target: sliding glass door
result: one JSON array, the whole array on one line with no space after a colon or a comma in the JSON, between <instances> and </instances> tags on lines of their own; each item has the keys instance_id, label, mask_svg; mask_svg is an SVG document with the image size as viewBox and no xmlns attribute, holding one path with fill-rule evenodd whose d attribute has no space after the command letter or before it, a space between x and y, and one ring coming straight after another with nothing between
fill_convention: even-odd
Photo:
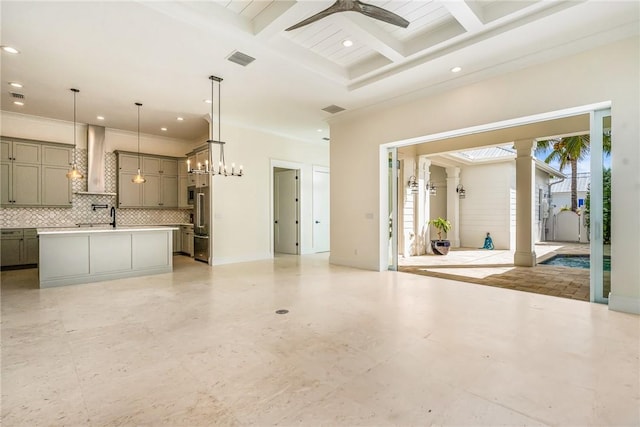
<instances>
[{"instance_id":1,"label":"sliding glass door","mask_svg":"<svg viewBox=\"0 0 640 427\"><path fill-rule=\"evenodd\" d=\"M388 270L397 271L398 267L398 187L399 165L397 148L388 148L388 208L389 216L388 220L389 224L388 230L389 234L389 255Z\"/></svg>"},{"instance_id":2,"label":"sliding glass door","mask_svg":"<svg viewBox=\"0 0 640 427\"><path fill-rule=\"evenodd\" d=\"M610 156L612 143L611 126L611 109L607 109L592 111L591 116L590 137L591 177L588 200L587 213L590 241L590 300L594 302L607 303L611 285L610 277L612 264L610 247L611 233L611 170Z\"/></svg>"}]
</instances>

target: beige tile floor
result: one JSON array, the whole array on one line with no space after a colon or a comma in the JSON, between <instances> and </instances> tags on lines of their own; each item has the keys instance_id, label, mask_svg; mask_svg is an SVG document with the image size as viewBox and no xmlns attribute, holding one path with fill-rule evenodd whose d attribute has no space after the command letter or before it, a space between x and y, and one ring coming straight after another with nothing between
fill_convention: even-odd
<instances>
[{"instance_id":1,"label":"beige tile floor","mask_svg":"<svg viewBox=\"0 0 640 427\"><path fill-rule=\"evenodd\" d=\"M640 424L639 358L640 317L610 311L603 305L402 273L365 271L329 265L325 254L212 267L176 256L174 273L169 274L41 290L36 288L37 270L2 271L2 426L74 426L351 425L538 425L607 426ZM278 308L291 310L285 315L274 314Z\"/></svg>"}]
</instances>

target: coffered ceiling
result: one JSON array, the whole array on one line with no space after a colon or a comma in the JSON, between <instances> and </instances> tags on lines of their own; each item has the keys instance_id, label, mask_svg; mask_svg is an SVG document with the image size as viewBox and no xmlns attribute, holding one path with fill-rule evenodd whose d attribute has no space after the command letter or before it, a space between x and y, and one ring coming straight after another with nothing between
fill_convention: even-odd
<instances>
[{"instance_id":1,"label":"coffered ceiling","mask_svg":"<svg viewBox=\"0 0 640 427\"><path fill-rule=\"evenodd\" d=\"M368 2L405 18L411 23L405 29L353 12L337 13L290 32L285 29L332 5L333 1L216 0L210 1L116 2L104 1L57 2L6 1L1 4L2 44L19 48L20 54L2 53L2 109L64 120L72 119L72 96L68 88L78 87L78 121L135 131L137 114L134 102L142 102L142 132L193 140L206 136L209 105L202 101L211 97L209 75L222 76L222 139L226 123L255 128L304 141L321 141L329 136L327 119L335 115L322 109L334 105L352 111L402 96L423 95L482 79L638 34L638 1L372 0ZM236 51L256 59L245 67L227 60ZM24 95L24 106L15 105L11 92ZM22 89L11 88L9 81L23 83ZM343 45L345 39L354 43L349 48ZM457 73L450 72L456 65L463 69Z\"/></svg>"}]
</instances>

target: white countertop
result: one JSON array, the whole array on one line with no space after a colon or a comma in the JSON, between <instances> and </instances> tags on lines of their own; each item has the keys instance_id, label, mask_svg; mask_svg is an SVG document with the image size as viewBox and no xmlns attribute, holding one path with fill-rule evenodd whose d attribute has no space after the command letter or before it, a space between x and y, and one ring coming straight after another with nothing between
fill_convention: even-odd
<instances>
[{"instance_id":1,"label":"white countertop","mask_svg":"<svg viewBox=\"0 0 640 427\"><path fill-rule=\"evenodd\" d=\"M129 226L125 225L115 227L107 226L85 227L48 228L37 228L37 235L70 234L99 233L127 232L150 231L178 230L180 227L171 225L163 226L156 226L134 225Z\"/></svg>"}]
</instances>

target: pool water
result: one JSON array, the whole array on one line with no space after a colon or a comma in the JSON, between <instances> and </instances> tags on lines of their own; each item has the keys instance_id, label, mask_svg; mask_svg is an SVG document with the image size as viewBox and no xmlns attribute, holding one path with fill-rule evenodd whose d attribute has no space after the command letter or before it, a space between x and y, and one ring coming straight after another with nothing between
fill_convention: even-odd
<instances>
[{"instance_id":1,"label":"pool water","mask_svg":"<svg viewBox=\"0 0 640 427\"><path fill-rule=\"evenodd\" d=\"M573 268L579 268L590 269L590 257L587 255L556 255L551 258L545 261L541 262L541 264L550 265L561 266ZM605 255L604 260L604 266L603 264L604 271L611 271L610 262L610 257Z\"/></svg>"}]
</instances>

